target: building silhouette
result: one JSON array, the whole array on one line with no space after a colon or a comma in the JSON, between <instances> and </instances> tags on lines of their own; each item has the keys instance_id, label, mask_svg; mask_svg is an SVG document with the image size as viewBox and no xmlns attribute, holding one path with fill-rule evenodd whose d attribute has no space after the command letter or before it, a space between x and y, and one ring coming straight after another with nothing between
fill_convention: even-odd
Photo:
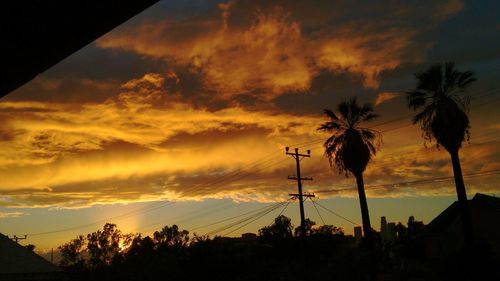
<instances>
[{"instance_id":1,"label":"building silhouette","mask_svg":"<svg viewBox=\"0 0 500 281\"><path fill-rule=\"evenodd\" d=\"M61 280L65 280L65 274L60 268L23 246L15 242L3 234L0 234L0 280L50 280L54 281Z\"/></svg>"},{"instance_id":2,"label":"building silhouette","mask_svg":"<svg viewBox=\"0 0 500 281\"><path fill-rule=\"evenodd\" d=\"M384 237L384 236L387 231L387 224L386 217L384 216L381 217L381 221L380 232L382 237Z\"/></svg>"},{"instance_id":3,"label":"building silhouette","mask_svg":"<svg viewBox=\"0 0 500 281\"><path fill-rule=\"evenodd\" d=\"M257 239L257 234L253 233L244 233L241 235L241 239L244 240L249 241L253 241Z\"/></svg>"},{"instance_id":4,"label":"building silhouette","mask_svg":"<svg viewBox=\"0 0 500 281\"><path fill-rule=\"evenodd\" d=\"M363 236L362 229L362 227L360 226L355 226L354 229L354 236L356 240L361 240Z\"/></svg>"},{"instance_id":5,"label":"building silhouette","mask_svg":"<svg viewBox=\"0 0 500 281\"><path fill-rule=\"evenodd\" d=\"M464 246L464 242L462 226L458 202L454 202L427 225L423 228L426 255L429 257L438 257L450 254ZM479 193L477 193L469 202L471 217L477 244L488 247L494 253L500 253L500 198Z\"/></svg>"},{"instance_id":6,"label":"building silhouette","mask_svg":"<svg viewBox=\"0 0 500 281\"><path fill-rule=\"evenodd\" d=\"M408 231L409 234L415 234L417 233L424 228L424 223L421 221L416 221L414 217L415 216L410 216L407 223Z\"/></svg>"},{"instance_id":7,"label":"building silhouette","mask_svg":"<svg viewBox=\"0 0 500 281\"><path fill-rule=\"evenodd\" d=\"M388 223L385 216L382 216L381 218L380 235L383 242L391 242L395 240L397 235L396 234L396 225L393 221Z\"/></svg>"}]
</instances>

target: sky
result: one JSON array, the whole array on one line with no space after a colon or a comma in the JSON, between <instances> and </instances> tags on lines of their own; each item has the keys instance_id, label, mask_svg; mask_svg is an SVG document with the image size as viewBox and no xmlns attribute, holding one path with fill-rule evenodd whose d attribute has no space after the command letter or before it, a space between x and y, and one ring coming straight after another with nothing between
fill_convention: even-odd
<instances>
[{"instance_id":1,"label":"sky","mask_svg":"<svg viewBox=\"0 0 500 281\"><path fill-rule=\"evenodd\" d=\"M478 192L499 195L500 143L500 81L500 7L496 1L327 1L189 1L161 1L75 53L0 100L0 233L29 237L22 243L33 243L40 251L56 247L78 235L97 230L107 221L115 222L122 231L148 233L174 223L203 235L227 223L206 225L287 200L289 193L296 192L296 183L286 178L295 173L295 161L285 153L285 146L311 152L311 157L301 160L302 175L314 178L303 185L305 190L316 194L317 200L325 209L306 201L306 214L319 224L325 223L343 227L348 234L361 221L355 180L338 173L323 154L322 145L327 135L316 130L326 119L322 112L326 108L334 109L340 101L356 96L361 103L373 103L380 118L366 125L378 130L383 134L382 144L364 174L372 223L377 230L383 214L391 221L406 222L410 214L427 223L456 199L449 154L423 139L419 126L410 124L413 112L406 107L405 93L416 86L414 74L436 63L454 60L460 70L473 70L478 79L468 90L471 99L471 140L461 148L462 167L469 198ZM235 236L266 226L281 211L299 225L296 200L229 234Z\"/></svg>"}]
</instances>

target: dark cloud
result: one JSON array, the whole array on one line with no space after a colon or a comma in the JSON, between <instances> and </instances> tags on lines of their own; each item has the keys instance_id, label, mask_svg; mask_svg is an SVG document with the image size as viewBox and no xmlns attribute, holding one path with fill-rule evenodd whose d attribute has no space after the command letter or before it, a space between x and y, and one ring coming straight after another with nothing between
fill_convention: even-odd
<instances>
[{"instance_id":1,"label":"dark cloud","mask_svg":"<svg viewBox=\"0 0 500 281\"><path fill-rule=\"evenodd\" d=\"M365 88L377 88L380 83L380 76L385 72L394 70L403 64L422 62L430 46L429 42L415 42L415 37L461 11L464 4L460 1L452 0L438 3L430 2L425 6L408 3L393 3L386 5L365 3L361 4L344 1L323 1L313 5L305 1L294 2L290 1L231 1L213 6L213 12L177 18L154 19L149 21L143 20L126 25L98 41L98 45L104 48L134 51L141 55L161 59L175 65L194 68L201 72L205 88L215 89L219 98L224 99L237 97L242 95L267 100L287 92L300 92L310 89L312 80L324 69L336 74L346 72L355 80L364 84ZM242 103L255 101L243 99Z\"/></svg>"}]
</instances>

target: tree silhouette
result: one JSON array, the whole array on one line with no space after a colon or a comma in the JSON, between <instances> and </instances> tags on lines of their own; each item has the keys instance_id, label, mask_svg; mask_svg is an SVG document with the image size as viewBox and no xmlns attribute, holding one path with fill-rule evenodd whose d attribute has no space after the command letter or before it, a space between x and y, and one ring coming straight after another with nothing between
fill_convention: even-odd
<instances>
[{"instance_id":1,"label":"tree silhouette","mask_svg":"<svg viewBox=\"0 0 500 281\"><path fill-rule=\"evenodd\" d=\"M35 250L36 246L33 244L27 244L29 245L25 245L25 248L33 252Z\"/></svg>"},{"instance_id":2,"label":"tree silhouette","mask_svg":"<svg viewBox=\"0 0 500 281\"><path fill-rule=\"evenodd\" d=\"M344 235L344 232L342 228L331 225L322 225L317 228L313 229L313 233L314 235L329 236L340 235Z\"/></svg>"},{"instance_id":3,"label":"tree silhouette","mask_svg":"<svg viewBox=\"0 0 500 281\"><path fill-rule=\"evenodd\" d=\"M60 265L63 266L76 266L80 265L80 266L84 265L85 261L83 255L86 244L86 240L83 235L79 235L74 239L63 245L58 247L58 249L61 254L61 258Z\"/></svg>"},{"instance_id":4,"label":"tree silhouette","mask_svg":"<svg viewBox=\"0 0 500 281\"><path fill-rule=\"evenodd\" d=\"M292 237L292 232L293 226L291 223L291 219L283 215L279 215L270 226L262 227L264 228L259 229L259 236L265 241L278 241L287 239Z\"/></svg>"},{"instance_id":5,"label":"tree silhouette","mask_svg":"<svg viewBox=\"0 0 500 281\"><path fill-rule=\"evenodd\" d=\"M185 230L179 230L178 225L172 225L172 227L167 226L163 227L160 231L155 231L153 236L156 243L160 246L164 246L183 247L187 245L190 239L189 235L189 231Z\"/></svg>"},{"instance_id":6,"label":"tree silhouette","mask_svg":"<svg viewBox=\"0 0 500 281\"><path fill-rule=\"evenodd\" d=\"M97 267L110 264L115 257L119 254L122 248L126 248L133 242L133 234L124 234L117 228L116 224L106 223L102 229L87 235L87 249L89 256L89 262L92 266Z\"/></svg>"},{"instance_id":7,"label":"tree silhouette","mask_svg":"<svg viewBox=\"0 0 500 281\"><path fill-rule=\"evenodd\" d=\"M460 164L459 155L459 150L464 140L470 140L468 111L470 98L464 94L469 85L476 80L472 71L459 72L452 61L444 64L436 64L430 67L426 71L416 73L417 83L416 89L407 93L407 101L408 107L418 112L413 118L413 123L420 123L424 138L429 141L435 140L438 147L443 146L450 154L452 163L457 194L459 203L465 242L468 246L474 244L474 238L467 197Z\"/></svg>"},{"instance_id":8,"label":"tree silhouette","mask_svg":"<svg viewBox=\"0 0 500 281\"><path fill-rule=\"evenodd\" d=\"M313 221L308 218L306 218L305 221L305 236L310 236L313 232L314 231L313 228L316 224L317 223ZM294 229L294 235L297 237L301 237L301 227L299 226Z\"/></svg>"},{"instance_id":9,"label":"tree silhouette","mask_svg":"<svg viewBox=\"0 0 500 281\"><path fill-rule=\"evenodd\" d=\"M372 156L376 154L376 150L380 143L380 133L372 129L360 127L360 123L366 121L370 121L378 117L374 112L373 106L369 103L362 106L357 103L357 99L354 97L349 100L339 103L337 107L339 113L338 117L332 110L326 109L324 111L329 120L321 125L318 130L326 132L332 135L324 142L325 153L329 160L331 166L336 165L340 173L345 173L346 177L350 171L356 178L363 224L363 229L365 236L365 241L368 247L372 248L374 243L366 197L364 187L363 174Z\"/></svg>"}]
</instances>

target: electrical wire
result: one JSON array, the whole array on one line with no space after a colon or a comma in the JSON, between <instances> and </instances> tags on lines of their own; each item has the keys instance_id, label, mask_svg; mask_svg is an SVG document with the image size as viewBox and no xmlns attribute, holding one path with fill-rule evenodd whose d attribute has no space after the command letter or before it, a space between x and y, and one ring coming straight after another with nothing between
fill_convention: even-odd
<instances>
[{"instance_id":1,"label":"electrical wire","mask_svg":"<svg viewBox=\"0 0 500 281\"><path fill-rule=\"evenodd\" d=\"M323 224L324 225L326 225L325 221L319 211L316 205L316 202L311 198L309 198L313 205L317 213Z\"/></svg>"},{"instance_id":2,"label":"electrical wire","mask_svg":"<svg viewBox=\"0 0 500 281\"><path fill-rule=\"evenodd\" d=\"M317 205L331 213L340 218L354 225L359 225L358 223L351 221L353 220L348 219L345 217L329 209L318 202L316 202Z\"/></svg>"},{"instance_id":3,"label":"electrical wire","mask_svg":"<svg viewBox=\"0 0 500 281\"><path fill-rule=\"evenodd\" d=\"M258 216L246 223L228 232L221 236L223 236L224 237L252 223L266 215L271 212L277 209L283 205L281 205L268 211Z\"/></svg>"},{"instance_id":4,"label":"electrical wire","mask_svg":"<svg viewBox=\"0 0 500 281\"><path fill-rule=\"evenodd\" d=\"M223 219L218 221L200 226L193 228L190 230L195 230L204 228L219 224L224 222L232 220L246 215L259 211L263 209L269 208L271 206L265 206L260 208L259 208L239 215L228 218ZM273 204L272 206L274 206Z\"/></svg>"},{"instance_id":5,"label":"electrical wire","mask_svg":"<svg viewBox=\"0 0 500 281\"><path fill-rule=\"evenodd\" d=\"M210 235L222 232L229 229L246 222L255 218L257 218L270 212L282 206L285 202L279 202L255 214L250 215L242 219L219 228L211 231L205 234L206 235Z\"/></svg>"},{"instance_id":6,"label":"electrical wire","mask_svg":"<svg viewBox=\"0 0 500 281\"><path fill-rule=\"evenodd\" d=\"M283 209L281 211L278 215L277 217L281 216L287 208L291 202L287 202ZM273 218L273 221L269 224L267 225L269 226L273 224L275 220Z\"/></svg>"},{"instance_id":7,"label":"electrical wire","mask_svg":"<svg viewBox=\"0 0 500 281\"><path fill-rule=\"evenodd\" d=\"M53 230L49 231L33 233L27 234L30 236L35 236L46 235L65 232L81 229L87 228L104 222L108 222L114 220L122 220L122 219L156 210L175 203L174 201L167 201L166 203L162 203L158 206L150 206L142 207L132 211L116 216L102 219L89 223L75 226L67 228ZM275 160L273 159L266 159L273 155L278 153L274 153L269 155L257 161L253 162L253 167L257 166L263 159L267 160L262 163L266 163L270 160ZM257 171L259 171L265 168L278 164L278 161L262 168ZM238 180L244 177L236 178L233 180ZM248 174L244 176L245 178Z\"/></svg>"},{"instance_id":8,"label":"electrical wire","mask_svg":"<svg viewBox=\"0 0 500 281\"><path fill-rule=\"evenodd\" d=\"M370 185L368 183L367 187L372 188L389 187L414 185L432 183L436 183L448 180L451 180L455 177L451 176L447 176L443 177L437 177L419 180L390 183ZM500 174L500 169L494 169L490 170L481 172L466 174L462 175L465 178L479 177ZM339 191L335 189L328 189L326 190L319 190L314 193L327 193Z\"/></svg>"}]
</instances>

